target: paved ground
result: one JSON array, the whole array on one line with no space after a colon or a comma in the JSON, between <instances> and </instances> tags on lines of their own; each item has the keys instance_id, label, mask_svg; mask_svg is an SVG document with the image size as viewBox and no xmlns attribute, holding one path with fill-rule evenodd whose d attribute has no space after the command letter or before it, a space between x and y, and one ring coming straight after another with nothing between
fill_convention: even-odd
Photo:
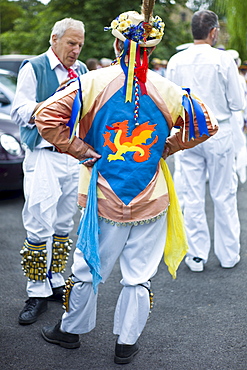
<instances>
[{"instance_id":1,"label":"paved ground","mask_svg":"<svg viewBox=\"0 0 247 370\"><path fill-rule=\"evenodd\" d=\"M172 280L163 262L156 276L153 280L153 289L155 296L155 304L147 325L140 339L141 350L132 363L123 367L133 370L247 370L246 308L247 304L246 288L247 278L246 270L247 260L247 184L239 185L238 195L239 213L242 227L241 238L241 262L233 269L222 269L212 251L204 272L200 273L191 273L183 262L179 267L177 280ZM1 358L1 369L32 370L104 370L119 369L122 365L114 365L113 360L115 338L112 332L112 324L115 305L120 288L120 279L119 266L117 265L108 281L100 288L99 297L97 326L91 333L81 336L82 345L79 349L69 350L45 342L40 334L41 327L47 324L54 324L64 311L56 302L49 302L49 309L34 325L24 326L18 325L18 315L24 304L26 298L25 287L26 280L21 271L19 250L25 237L21 219L21 211L23 203L22 194L3 195L0 199L1 261L0 268L1 290L1 310L0 314L1 336L0 354ZM213 223L212 202L208 198L207 213L211 231ZM76 227L72 238L76 241ZM75 219L77 226L78 214ZM68 277L70 268L66 273Z\"/></svg>"}]
</instances>

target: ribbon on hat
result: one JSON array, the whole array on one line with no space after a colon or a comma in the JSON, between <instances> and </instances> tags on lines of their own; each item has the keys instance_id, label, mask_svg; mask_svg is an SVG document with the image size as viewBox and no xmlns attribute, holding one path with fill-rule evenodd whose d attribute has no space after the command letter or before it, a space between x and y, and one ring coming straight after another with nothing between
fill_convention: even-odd
<instances>
[{"instance_id":1,"label":"ribbon on hat","mask_svg":"<svg viewBox=\"0 0 247 370\"><path fill-rule=\"evenodd\" d=\"M131 40L126 39L124 43L124 48L120 58L120 64L123 71L125 75L124 92L126 98L125 102L131 102L132 100L133 85L134 81L134 76L136 76L141 89L142 94L147 94L146 86L145 86L148 67L148 61L146 49L145 47L144 51L142 64L141 61L140 52L140 48L139 44ZM125 58L128 54L129 56L128 64L126 66Z\"/></svg>"},{"instance_id":2,"label":"ribbon on hat","mask_svg":"<svg viewBox=\"0 0 247 370\"><path fill-rule=\"evenodd\" d=\"M146 85L145 85L147 77L148 65L148 60L146 48L144 48L143 53L143 59L141 64L140 50L140 46L139 45L137 46L136 61L135 74L138 80L141 90L142 94L145 95L147 94Z\"/></svg>"},{"instance_id":3,"label":"ribbon on hat","mask_svg":"<svg viewBox=\"0 0 247 370\"><path fill-rule=\"evenodd\" d=\"M125 102L131 102L132 100L133 83L134 79L134 73L136 54L136 49L137 45L134 41L126 39L124 43L124 47L123 52L121 56L120 63L122 69L125 75L124 92L126 98ZM126 66L125 58L128 54L129 52L129 61L127 65Z\"/></svg>"}]
</instances>

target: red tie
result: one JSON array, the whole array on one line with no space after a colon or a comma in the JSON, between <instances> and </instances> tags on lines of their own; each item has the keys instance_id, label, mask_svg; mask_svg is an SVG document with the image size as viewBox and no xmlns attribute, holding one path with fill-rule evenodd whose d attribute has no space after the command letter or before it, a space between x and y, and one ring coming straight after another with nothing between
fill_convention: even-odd
<instances>
[{"instance_id":1,"label":"red tie","mask_svg":"<svg viewBox=\"0 0 247 370\"><path fill-rule=\"evenodd\" d=\"M71 79L73 79L79 76L77 74L72 68L66 68L68 67L64 66L68 71L68 77Z\"/></svg>"},{"instance_id":2,"label":"red tie","mask_svg":"<svg viewBox=\"0 0 247 370\"><path fill-rule=\"evenodd\" d=\"M66 67L60 59L56 54L52 48L52 50L53 52L57 58L64 67L66 70L67 68L68 74L69 79L73 79L79 76L78 75L72 68L70 68Z\"/></svg>"}]
</instances>

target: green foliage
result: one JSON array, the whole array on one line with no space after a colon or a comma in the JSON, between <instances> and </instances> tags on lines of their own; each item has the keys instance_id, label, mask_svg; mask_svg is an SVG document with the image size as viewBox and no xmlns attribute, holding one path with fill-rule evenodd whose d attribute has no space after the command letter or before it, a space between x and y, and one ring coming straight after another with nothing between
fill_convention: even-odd
<instances>
[{"instance_id":1,"label":"green foliage","mask_svg":"<svg viewBox=\"0 0 247 370\"><path fill-rule=\"evenodd\" d=\"M176 47L181 44L189 42L192 42L190 27L190 22L180 22L178 25L171 20L170 15L172 12L178 13L177 5L179 4L185 6L185 1L181 1L174 4L169 2L163 2L163 4L157 4L155 7L155 14L157 13L162 18L165 23L165 31L164 36L162 40L153 53L151 57L156 57L162 59L169 59L176 51Z\"/></svg>"},{"instance_id":2,"label":"green foliage","mask_svg":"<svg viewBox=\"0 0 247 370\"><path fill-rule=\"evenodd\" d=\"M120 2L113 0L51 0L46 6L37 0L21 0L13 2L5 0L0 0L21 9L21 15L16 16L12 28L8 29L0 36L0 40L2 47L2 54L12 53L39 54L45 51L49 46L49 39L52 28L55 22L66 17L70 17L84 21L86 31L85 44L81 54L80 59L84 61L89 58L100 58L105 57L114 59L113 43L114 39L110 31L104 32L104 27L110 25L111 21L124 11L129 10L133 10L140 11L141 5L141 0L127 0ZM185 5L186 0L179 0L175 1L165 0L157 0L154 9L154 15L160 15L163 20L166 24L164 38L155 50L153 55L163 59L168 59L171 55L175 53L175 47L179 44L191 41L190 28L187 23L176 25L170 20L170 14L174 11L176 4Z\"/></svg>"},{"instance_id":3,"label":"green foliage","mask_svg":"<svg viewBox=\"0 0 247 370\"><path fill-rule=\"evenodd\" d=\"M4 33L8 31L13 30L14 26L14 20L22 16L22 8L18 5L14 3L7 0L0 0L0 29L1 33Z\"/></svg>"},{"instance_id":4,"label":"green foliage","mask_svg":"<svg viewBox=\"0 0 247 370\"><path fill-rule=\"evenodd\" d=\"M219 0L215 0L216 11L222 12L226 15L227 19L227 29L230 36L229 40L228 47L234 49L238 51L241 59L246 61L247 57L247 8L246 1L240 0L225 0L224 2Z\"/></svg>"}]
</instances>

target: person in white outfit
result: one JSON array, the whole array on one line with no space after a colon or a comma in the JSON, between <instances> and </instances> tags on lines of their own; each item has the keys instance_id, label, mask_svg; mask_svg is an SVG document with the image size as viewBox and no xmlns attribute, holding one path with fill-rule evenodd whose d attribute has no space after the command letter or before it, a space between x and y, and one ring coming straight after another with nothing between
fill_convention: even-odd
<instances>
[{"instance_id":1,"label":"person in white outfit","mask_svg":"<svg viewBox=\"0 0 247 370\"><path fill-rule=\"evenodd\" d=\"M79 334L87 333L95 327L99 283L107 280L117 259L119 258L122 277L121 281L122 287L115 310L113 331L116 337L114 362L120 364L130 363L139 350L138 340L146 324L152 302L151 285L150 280L156 273L165 248L165 260L171 268L176 270L187 251L187 242L169 242L169 238L185 236L182 225L178 226L182 216L181 211L174 212L172 204L176 198L170 188L170 180L166 173L165 158L176 151L200 144L217 132L217 121L202 102L192 98L185 90L158 74L148 69L148 56L162 39L164 24L159 16L152 16L152 5L147 16L133 11L125 12L111 22L110 30L115 37L114 45L118 58L114 64L108 67L91 71L46 101L37 113L35 120L40 133L47 140L54 143L61 151L72 155L82 162L80 174L78 202L85 211L79 226L79 234L72 269L72 275L66 283L65 296L65 305L66 311L56 325L43 327L42 334L45 340L67 348L76 348L80 346ZM72 114L81 90L83 107L75 135L70 136L68 121ZM186 110L188 101L196 105L196 109L200 114L200 118ZM189 134L189 121L191 117L196 137L192 139ZM181 126L181 131L170 137L171 128L176 125ZM179 233L171 232L171 226L178 227ZM175 222L169 220L172 212Z\"/></svg>"},{"instance_id":2,"label":"person in white outfit","mask_svg":"<svg viewBox=\"0 0 247 370\"><path fill-rule=\"evenodd\" d=\"M84 42L84 24L80 21L69 18L66 18L55 23L50 36L50 47L45 53L24 62L21 67L18 76L17 88L12 110L12 118L20 127L21 139L26 148L25 157L23 165L24 175L24 190L25 202L22 215L27 236L21 251L22 257L22 265L24 272L28 279L27 286L28 299L19 316L19 323L23 325L34 323L42 312L47 311L47 299L62 301L64 282L63 274L71 247L71 240L69 236L74 224L73 217L77 210L76 204L79 173L78 162L73 158L61 153L52 145L41 137L34 122L33 115L42 102L55 92L62 83L88 71L85 64L77 60Z\"/></svg>"},{"instance_id":3,"label":"person in white outfit","mask_svg":"<svg viewBox=\"0 0 247 370\"><path fill-rule=\"evenodd\" d=\"M241 183L245 183L247 178L247 154L246 139L246 135L244 132L244 120L247 107L246 103L245 110L232 112L231 124L233 131L233 138L235 150L236 164L236 169L239 179ZM237 51L233 49L230 49L225 51L230 54L233 58L239 70L241 64L241 60ZM239 77L242 88L246 98L247 96L247 87L246 82L243 75L239 71ZM246 102L247 104L247 99Z\"/></svg>"},{"instance_id":4,"label":"person in white outfit","mask_svg":"<svg viewBox=\"0 0 247 370\"><path fill-rule=\"evenodd\" d=\"M230 119L233 111L243 110L244 104L244 95L240 85L237 67L232 57L224 51L212 47L216 44L219 31L219 24L218 17L214 12L207 10L195 12L192 19L192 31L194 42L189 48L176 54L169 59L167 70L167 78L179 85L189 87L191 92L204 101L214 114L219 124L219 132L209 140L201 145L181 153L180 158L183 181L184 220L188 239L189 247L185 262L192 271L198 272L203 271L204 265L207 261L210 249L210 235L205 210L205 191L207 172L209 177L209 188L214 206L214 251L220 263L223 268L232 268L240 261L240 224L238 215L236 194L237 190L237 177L235 167L235 156Z\"/></svg>"}]
</instances>

